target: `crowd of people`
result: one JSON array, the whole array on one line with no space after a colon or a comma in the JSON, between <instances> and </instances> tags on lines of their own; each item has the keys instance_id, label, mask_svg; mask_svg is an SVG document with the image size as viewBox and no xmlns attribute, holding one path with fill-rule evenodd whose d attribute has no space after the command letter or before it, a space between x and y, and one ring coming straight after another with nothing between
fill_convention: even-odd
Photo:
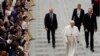
<instances>
[{"instance_id":1,"label":"crowd of people","mask_svg":"<svg viewBox=\"0 0 100 56\"><path fill-rule=\"evenodd\" d=\"M29 4L30 0L5 0L1 3L3 4L0 4L0 56L25 56L26 53L26 56L29 55L27 49L26 51L27 47L26 49L26 44L28 40L31 40L32 35L31 37L29 30L29 18L27 14L27 12L31 11L30 10L29 7L26 6L28 2ZM28 34L30 38L27 38L26 35L28 32L29 34Z\"/></svg>"}]
</instances>

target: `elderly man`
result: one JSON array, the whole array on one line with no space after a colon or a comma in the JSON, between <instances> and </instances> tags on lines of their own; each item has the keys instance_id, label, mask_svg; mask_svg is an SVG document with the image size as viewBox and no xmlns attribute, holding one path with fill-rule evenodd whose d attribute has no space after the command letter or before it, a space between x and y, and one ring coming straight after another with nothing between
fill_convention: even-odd
<instances>
[{"instance_id":1,"label":"elderly man","mask_svg":"<svg viewBox=\"0 0 100 56\"><path fill-rule=\"evenodd\" d=\"M69 25L65 27L64 34L64 38L66 46L66 56L74 56L75 55L75 51L77 47L77 42L79 42L78 39L79 35L79 31L77 27L75 25L74 21L71 21Z\"/></svg>"},{"instance_id":2,"label":"elderly man","mask_svg":"<svg viewBox=\"0 0 100 56\"><path fill-rule=\"evenodd\" d=\"M90 49L93 53L94 51L94 37L93 39L94 35L94 31L97 31L97 23L96 16L93 12L93 10L94 9L90 8L88 9L88 13L85 14L83 21L84 28L85 34L86 47L87 49L89 46L89 34L90 36Z\"/></svg>"},{"instance_id":3,"label":"elderly man","mask_svg":"<svg viewBox=\"0 0 100 56\"><path fill-rule=\"evenodd\" d=\"M57 22L57 18L55 13L53 13L53 9L49 9L49 14L48 12L45 16L44 22L45 28L47 32L47 39L49 44L50 42L50 31L52 34L52 45L54 49L55 47L55 31L57 28L57 24L58 26Z\"/></svg>"}]
</instances>

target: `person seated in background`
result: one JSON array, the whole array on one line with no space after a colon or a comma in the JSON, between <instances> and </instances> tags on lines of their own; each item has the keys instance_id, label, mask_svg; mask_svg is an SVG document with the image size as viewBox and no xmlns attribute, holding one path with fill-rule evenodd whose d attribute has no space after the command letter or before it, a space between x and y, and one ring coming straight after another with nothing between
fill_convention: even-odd
<instances>
[{"instance_id":1,"label":"person seated in background","mask_svg":"<svg viewBox=\"0 0 100 56\"><path fill-rule=\"evenodd\" d=\"M28 33L28 29L29 21L27 19L27 17L25 13L27 10L23 9L23 5L22 7L20 1L22 0L16 0L16 3L13 7L12 4L13 0L4 0L2 4L2 9L0 4L0 56L1 54L6 52L7 54L6 56L8 55L11 56L24 56L25 54L24 55L24 50L26 46L26 36L25 35L27 31ZM5 52L3 52L4 50Z\"/></svg>"},{"instance_id":2,"label":"person seated in background","mask_svg":"<svg viewBox=\"0 0 100 56\"><path fill-rule=\"evenodd\" d=\"M1 18L4 22L4 16L2 6L0 3L0 20Z\"/></svg>"},{"instance_id":3,"label":"person seated in background","mask_svg":"<svg viewBox=\"0 0 100 56\"><path fill-rule=\"evenodd\" d=\"M7 0L4 0L2 3L2 7L4 16L5 16L5 11L7 7Z\"/></svg>"},{"instance_id":4,"label":"person seated in background","mask_svg":"<svg viewBox=\"0 0 100 56\"><path fill-rule=\"evenodd\" d=\"M7 51L7 45L6 41L2 36L4 32L2 31L0 31L0 51Z\"/></svg>"},{"instance_id":5,"label":"person seated in background","mask_svg":"<svg viewBox=\"0 0 100 56\"><path fill-rule=\"evenodd\" d=\"M26 32L27 30L28 32L28 25L27 20L27 16L25 16L23 17L22 26L22 34L23 36Z\"/></svg>"}]
</instances>

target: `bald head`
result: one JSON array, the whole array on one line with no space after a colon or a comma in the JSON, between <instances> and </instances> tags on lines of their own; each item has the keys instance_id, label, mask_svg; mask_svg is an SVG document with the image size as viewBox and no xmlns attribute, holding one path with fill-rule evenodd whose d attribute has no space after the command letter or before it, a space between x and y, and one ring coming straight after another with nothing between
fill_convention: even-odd
<instances>
[{"instance_id":1,"label":"bald head","mask_svg":"<svg viewBox=\"0 0 100 56\"><path fill-rule=\"evenodd\" d=\"M50 10L49 8L49 13L53 13L53 8L51 8Z\"/></svg>"},{"instance_id":2,"label":"bald head","mask_svg":"<svg viewBox=\"0 0 100 56\"><path fill-rule=\"evenodd\" d=\"M93 8L88 8L88 13L91 14L93 13Z\"/></svg>"}]
</instances>

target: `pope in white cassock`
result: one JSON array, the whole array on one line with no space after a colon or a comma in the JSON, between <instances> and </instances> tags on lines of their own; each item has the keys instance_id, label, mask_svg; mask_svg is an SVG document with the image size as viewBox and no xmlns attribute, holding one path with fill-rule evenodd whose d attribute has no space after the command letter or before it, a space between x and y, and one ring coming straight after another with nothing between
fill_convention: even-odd
<instances>
[{"instance_id":1,"label":"pope in white cassock","mask_svg":"<svg viewBox=\"0 0 100 56\"><path fill-rule=\"evenodd\" d=\"M69 25L65 27L64 34L64 38L66 46L66 56L74 56L75 55L75 51L77 47L77 43L79 42L78 39L79 35L79 31L78 28L73 24L75 24L74 21L71 21Z\"/></svg>"}]
</instances>

